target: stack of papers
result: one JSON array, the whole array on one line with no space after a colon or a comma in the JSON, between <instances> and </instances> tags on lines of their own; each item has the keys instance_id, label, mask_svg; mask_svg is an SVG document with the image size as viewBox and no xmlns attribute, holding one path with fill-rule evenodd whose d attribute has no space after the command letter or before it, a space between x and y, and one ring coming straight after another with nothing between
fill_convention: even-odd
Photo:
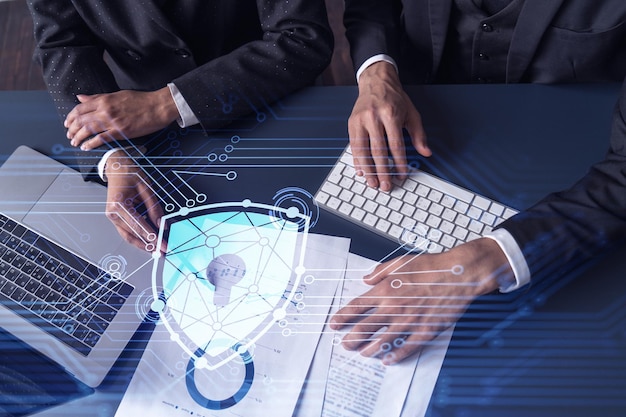
<instances>
[{"instance_id":1,"label":"stack of papers","mask_svg":"<svg viewBox=\"0 0 626 417\"><path fill-rule=\"evenodd\" d=\"M172 336L162 324L157 325L118 409L115 417L142 415L154 417L200 416L340 417L382 416L387 417L420 417L424 415L446 351L451 331L441 335L439 340L414 357L392 366L383 366L379 359L367 358L343 349L339 343L343 334L329 329L327 322L332 313L342 305L370 288L360 279L376 263L349 253L349 239L310 234L307 242L304 265L306 270L284 317L278 319L272 327L229 362L214 369L194 367L189 355L172 340Z\"/></svg>"}]
</instances>

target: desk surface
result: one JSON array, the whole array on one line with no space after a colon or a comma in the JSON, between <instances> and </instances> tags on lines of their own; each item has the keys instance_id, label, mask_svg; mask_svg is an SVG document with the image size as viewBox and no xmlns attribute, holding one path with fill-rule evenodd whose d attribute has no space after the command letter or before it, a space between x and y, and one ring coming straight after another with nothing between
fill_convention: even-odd
<instances>
[{"instance_id":1,"label":"desk surface","mask_svg":"<svg viewBox=\"0 0 626 417\"><path fill-rule=\"evenodd\" d=\"M485 296L478 300L459 321L428 410L430 416L554 416L623 415L626 411L626 285L621 278L626 267L622 249L587 268L557 281L543 283L513 294ZM602 158L607 148L611 114L618 92L618 85L570 86L490 85L486 86L428 86L408 88L422 115L434 157L417 160L422 168L522 210L549 192L564 188L584 174L590 164ZM193 129L175 129L155 135L150 144L150 154L165 173L183 165L186 171L218 175L190 175L184 180L209 196L209 201L239 201L245 198L271 205L288 197L308 204L317 220L313 232L352 237L352 251L372 259L380 259L393 250L393 244L323 211L317 211L310 199L347 142L346 121L357 93L354 87L312 87L266 108L259 109L247 120L207 136ZM46 92L0 92L0 163L19 144L25 144L71 165L73 160L61 124ZM237 177L230 182L225 175L234 171ZM115 387L116 378L107 386Z\"/></svg>"}]
</instances>

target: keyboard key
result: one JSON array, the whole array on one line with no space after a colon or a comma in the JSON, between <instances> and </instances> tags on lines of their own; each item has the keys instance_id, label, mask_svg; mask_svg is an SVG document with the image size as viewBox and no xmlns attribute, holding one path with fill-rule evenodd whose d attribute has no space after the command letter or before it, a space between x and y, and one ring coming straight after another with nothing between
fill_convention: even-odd
<instances>
[{"instance_id":1,"label":"keyboard key","mask_svg":"<svg viewBox=\"0 0 626 417\"><path fill-rule=\"evenodd\" d=\"M466 213L468 217L472 218L470 219L479 220L482 215L482 211L478 208L474 206L471 206Z\"/></svg>"},{"instance_id":2,"label":"keyboard key","mask_svg":"<svg viewBox=\"0 0 626 417\"><path fill-rule=\"evenodd\" d=\"M378 220L378 218L372 214L371 213L367 213L363 219L364 223L372 227L374 227Z\"/></svg>"},{"instance_id":3,"label":"keyboard key","mask_svg":"<svg viewBox=\"0 0 626 417\"><path fill-rule=\"evenodd\" d=\"M331 183L326 182L323 187L323 191L324 191L331 196L338 196L342 190L341 189L338 185Z\"/></svg>"},{"instance_id":4,"label":"keyboard key","mask_svg":"<svg viewBox=\"0 0 626 417\"><path fill-rule=\"evenodd\" d=\"M392 224L388 221L384 219L379 219L375 226L377 230L381 231L382 232L387 232L391 225Z\"/></svg>"},{"instance_id":5,"label":"keyboard key","mask_svg":"<svg viewBox=\"0 0 626 417\"><path fill-rule=\"evenodd\" d=\"M356 207L352 212L350 215L350 216L358 221L361 221L364 217L366 213L363 209Z\"/></svg>"},{"instance_id":6,"label":"keyboard key","mask_svg":"<svg viewBox=\"0 0 626 417\"><path fill-rule=\"evenodd\" d=\"M516 211L513 210L509 208L506 208L502 216L505 219L507 219L516 214Z\"/></svg>"},{"instance_id":7,"label":"keyboard key","mask_svg":"<svg viewBox=\"0 0 626 417\"><path fill-rule=\"evenodd\" d=\"M501 217L504 211L504 206L494 202L490 207L488 211L496 216Z\"/></svg>"},{"instance_id":8,"label":"keyboard key","mask_svg":"<svg viewBox=\"0 0 626 417\"><path fill-rule=\"evenodd\" d=\"M353 209L353 206L350 204L344 201L345 202L342 202L339 208L339 212L349 216Z\"/></svg>"},{"instance_id":9,"label":"keyboard key","mask_svg":"<svg viewBox=\"0 0 626 417\"><path fill-rule=\"evenodd\" d=\"M366 211L370 213L374 213L377 209L378 208L378 204L376 202L369 200L364 204L363 209Z\"/></svg>"},{"instance_id":10,"label":"keyboard key","mask_svg":"<svg viewBox=\"0 0 626 417\"><path fill-rule=\"evenodd\" d=\"M491 204L490 200L487 199L482 196L478 195L476 195L471 203L483 211L489 210L488 209Z\"/></svg>"},{"instance_id":11,"label":"keyboard key","mask_svg":"<svg viewBox=\"0 0 626 417\"><path fill-rule=\"evenodd\" d=\"M392 224L399 225L402 221L404 217L402 214L396 211L393 211L389 214L388 219Z\"/></svg>"},{"instance_id":12,"label":"keyboard key","mask_svg":"<svg viewBox=\"0 0 626 417\"><path fill-rule=\"evenodd\" d=\"M327 193L323 192L320 191L316 196L315 198L318 203L322 204L322 205L326 203L329 197L329 196Z\"/></svg>"}]
</instances>

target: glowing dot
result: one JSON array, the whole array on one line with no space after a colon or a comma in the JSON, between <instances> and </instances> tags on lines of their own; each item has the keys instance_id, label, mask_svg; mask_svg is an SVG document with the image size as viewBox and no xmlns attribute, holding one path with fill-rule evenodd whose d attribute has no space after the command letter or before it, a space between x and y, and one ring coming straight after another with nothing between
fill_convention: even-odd
<instances>
[{"instance_id":1,"label":"glowing dot","mask_svg":"<svg viewBox=\"0 0 626 417\"><path fill-rule=\"evenodd\" d=\"M387 352L391 351L392 347L390 343L383 343L380 348L383 352Z\"/></svg>"},{"instance_id":2,"label":"glowing dot","mask_svg":"<svg viewBox=\"0 0 626 417\"><path fill-rule=\"evenodd\" d=\"M248 290L249 290L250 293L254 293L258 292L259 288L258 289L258 285L251 285Z\"/></svg>"},{"instance_id":3,"label":"glowing dot","mask_svg":"<svg viewBox=\"0 0 626 417\"><path fill-rule=\"evenodd\" d=\"M155 249L156 248L154 244L152 243L147 243L145 246L145 250L148 252L153 252Z\"/></svg>"},{"instance_id":4,"label":"glowing dot","mask_svg":"<svg viewBox=\"0 0 626 417\"><path fill-rule=\"evenodd\" d=\"M342 339L338 336L334 336L331 343L332 343L333 346L337 346L341 344Z\"/></svg>"},{"instance_id":5,"label":"glowing dot","mask_svg":"<svg viewBox=\"0 0 626 417\"><path fill-rule=\"evenodd\" d=\"M308 275L304 277L304 282L307 284L311 284L315 281L315 277L312 275Z\"/></svg>"},{"instance_id":6,"label":"glowing dot","mask_svg":"<svg viewBox=\"0 0 626 417\"><path fill-rule=\"evenodd\" d=\"M186 276L187 280L191 281L195 281L197 278L195 274L194 273L190 273Z\"/></svg>"},{"instance_id":7,"label":"glowing dot","mask_svg":"<svg viewBox=\"0 0 626 417\"><path fill-rule=\"evenodd\" d=\"M185 207L180 209L179 214L182 216L187 216L189 213L189 208Z\"/></svg>"},{"instance_id":8,"label":"glowing dot","mask_svg":"<svg viewBox=\"0 0 626 417\"><path fill-rule=\"evenodd\" d=\"M202 193L196 196L196 201L200 203L202 203L207 200L207 195Z\"/></svg>"},{"instance_id":9,"label":"glowing dot","mask_svg":"<svg viewBox=\"0 0 626 417\"><path fill-rule=\"evenodd\" d=\"M226 175L227 180L231 181L235 179L236 179L237 175L238 174L234 171L229 171Z\"/></svg>"},{"instance_id":10,"label":"glowing dot","mask_svg":"<svg viewBox=\"0 0 626 417\"><path fill-rule=\"evenodd\" d=\"M298 265L294 270L294 272L298 275L303 275L306 270L306 268L302 265Z\"/></svg>"},{"instance_id":11,"label":"glowing dot","mask_svg":"<svg viewBox=\"0 0 626 417\"><path fill-rule=\"evenodd\" d=\"M242 205L245 209L246 208L250 207L252 203L251 200L247 199L246 199L242 201Z\"/></svg>"},{"instance_id":12,"label":"glowing dot","mask_svg":"<svg viewBox=\"0 0 626 417\"><path fill-rule=\"evenodd\" d=\"M154 241L157 237L155 233L149 233L147 236L148 241Z\"/></svg>"},{"instance_id":13,"label":"glowing dot","mask_svg":"<svg viewBox=\"0 0 626 417\"><path fill-rule=\"evenodd\" d=\"M394 339L393 343L394 347L398 348L402 347L405 343L405 339L400 337L399 337L395 339Z\"/></svg>"},{"instance_id":14,"label":"glowing dot","mask_svg":"<svg viewBox=\"0 0 626 417\"><path fill-rule=\"evenodd\" d=\"M282 330L282 335L286 337L291 335L292 333L291 329L286 328Z\"/></svg>"},{"instance_id":15,"label":"glowing dot","mask_svg":"<svg viewBox=\"0 0 626 417\"><path fill-rule=\"evenodd\" d=\"M264 237L259 240L259 244L262 246L265 246L269 244L269 239L265 237Z\"/></svg>"},{"instance_id":16,"label":"glowing dot","mask_svg":"<svg viewBox=\"0 0 626 417\"><path fill-rule=\"evenodd\" d=\"M153 259L159 259L161 256L161 252L157 251L153 251L151 255Z\"/></svg>"},{"instance_id":17,"label":"glowing dot","mask_svg":"<svg viewBox=\"0 0 626 417\"><path fill-rule=\"evenodd\" d=\"M463 266L459 265L455 265L457 266L452 267L451 272L455 275L461 275L464 271L464 270Z\"/></svg>"},{"instance_id":18,"label":"glowing dot","mask_svg":"<svg viewBox=\"0 0 626 417\"><path fill-rule=\"evenodd\" d=\"M170 338L171 340L176 342L180 341L180 335L175 333L172 333L170 336Z\"/></svg>"},{"instance_id":19,"label":"glowing dot","mask_svg":"<svg viewBox=\"0 0 626 417\"><path fill-rule=\"evenodd\" d=\"M299 215L299 210L297 207L293 206L289 208L288 208L286 212L286 213L289 218L293 218Z\"/></svg>"},{"instance_id":20,"label":"glowing dot","mask_svg":"<svg viewBox=\"0 0 626 417\"><path fill-rule=\"evenodd\" d=\"M286 316L286 311L283 309L278 309L273 311L273 316L275 320L281 320L285 318Z\"/></svg>"},{"instance_id":21,"label":"glowing dot","mask_svg":"<svg viewBox=\"0 0 626 417\"><path fill-rule=\"evenodd\" d=\"M391 284L390 284L392 288L396 289L400 288L403 284L402 280L398 279L393 279L395 280L392 280Z\"/></svg>"},{"instance_id":22,"label":"glowing dot","mask_svg":"<svg viewBox=\"0 0 626 417\"><path fill-rule=\"evenodd\" d=\"M174 204L170 203L165 204L165 207L164 207L167 212L170 212L174 210L175 208Z\"/></svg>"},{"instance_id":23,"label":"glowing dot","mask_svg":"<svg viewBox=\"0 0 626 417\"><path fill-rule=\"evenodd\" d=\"M206 358L200 357L195 360L194 365L196 369L203 369L207 367L207 362Z\"/></svg>"},{"instance_id":24,"label":"glowing dot","mask_svg":"<svg viewBox=\"0 0 626 417\"><path fill-rule=\"evenodd\" d=\"M221 330L222 326L222 323L218 322L214 322L216 323L213 323L212 328L213 330L217 331Z\"/></svg>"},{"instance_id":25,"label":"glowing dot","mask_svg":"<svg viewBox=\"0 0 626 417\"><path fill-rule=\"evenodd\" d=\"M195 200L191 199L187 199L186 202L186 206L189 207L193 207L195 204Z\"/></svg>"},{"instance_id":26,"label":"glowing dot","mask_svg":"<svg viewBox=\"0 0 626 417\"><path fill-rule=\"evenodd\" d=\"M218 247L221 241L220 237L216 235L212 235L208 236L205 242L206 246L210 248L213 248Z\"/></svg>"},{"instance_id":27,"label":"glowing dot","mask_svg":"<svg viewBox=\"0 0 626 417\"><path fill-rule=\"evenodd\" d=\"M164 300L156 299L151 304L151 310L158 313L164 312L163 311L165 307L165 303L162 301Z\"/></svg>"}]
</instances>

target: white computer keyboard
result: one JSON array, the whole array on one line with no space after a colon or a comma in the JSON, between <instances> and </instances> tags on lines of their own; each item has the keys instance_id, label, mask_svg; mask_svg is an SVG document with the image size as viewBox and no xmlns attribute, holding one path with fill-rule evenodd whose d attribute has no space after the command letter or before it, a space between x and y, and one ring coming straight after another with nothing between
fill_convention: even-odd
<instances>
[{"instance_id":1,"label":"white computer keyboard","mask_svg":"<svg viewBox=\"0 0 626 417\"><path fill-rule=\"evenodd\" d=\"M368 229L390 239L411 250L417 249L433 253L438 253L462 243L472 240L491 230L498 224L517 212L513 209L420 170L412 169L404 183L394 178L392 192L383 192L367 186L364 177L355 175L352 156L348 145L316 194L315 199L320 206Z\"/></svg>"}]
</instances>

